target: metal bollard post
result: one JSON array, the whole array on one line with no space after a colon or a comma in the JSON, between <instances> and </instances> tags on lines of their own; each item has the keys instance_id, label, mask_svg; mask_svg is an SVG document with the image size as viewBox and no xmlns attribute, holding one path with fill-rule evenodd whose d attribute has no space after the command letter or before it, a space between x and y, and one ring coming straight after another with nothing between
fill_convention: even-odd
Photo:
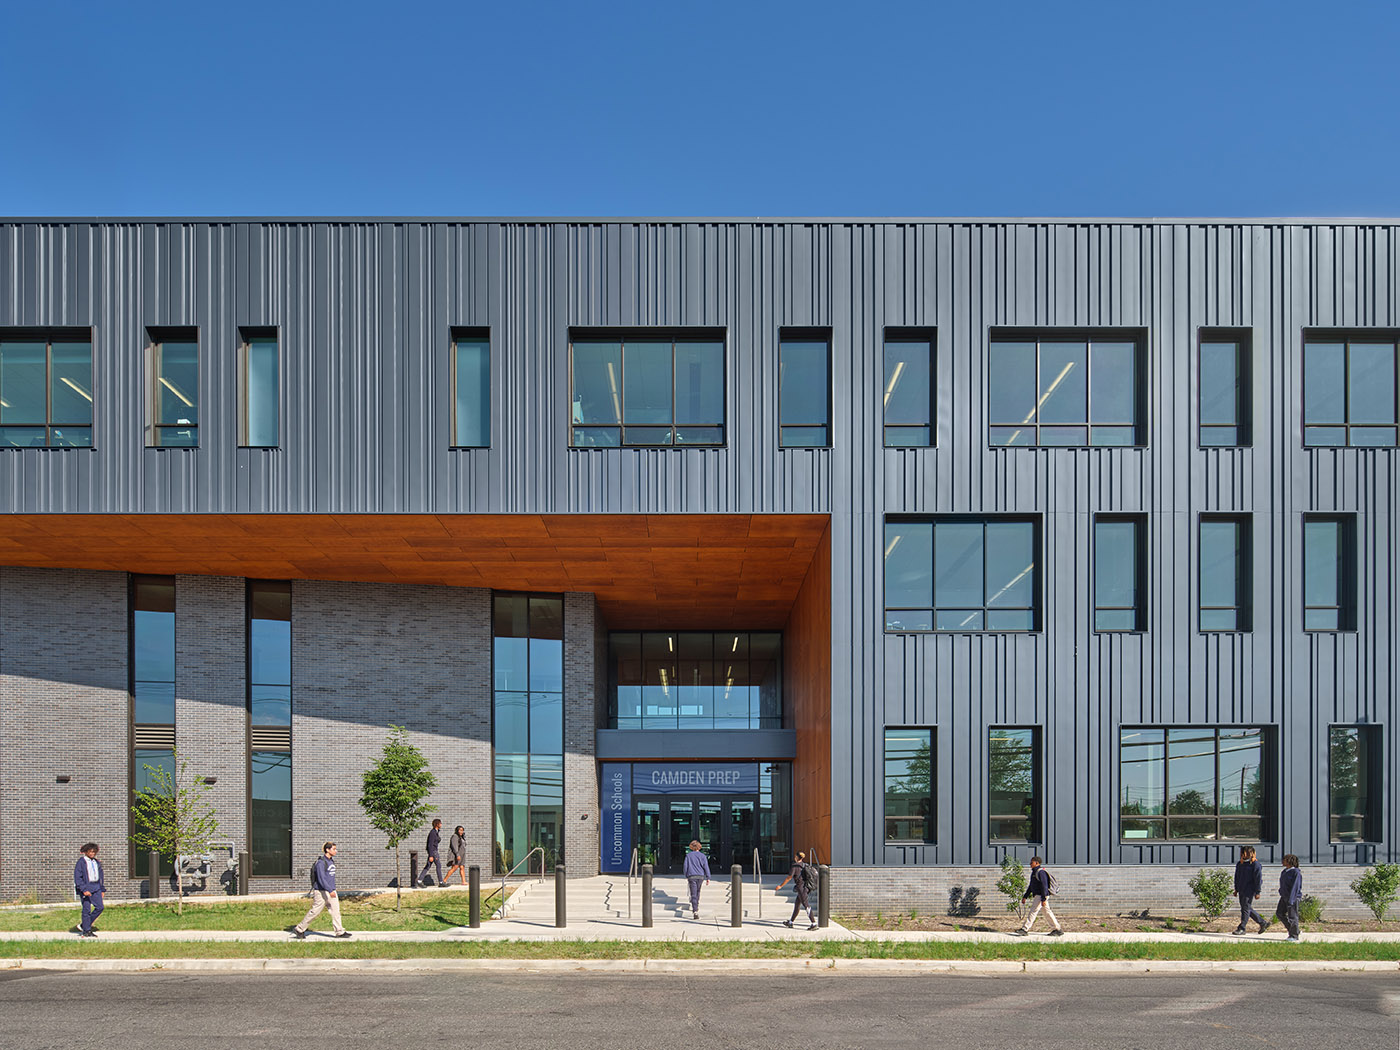
<instances>
[{"instance_id":1,"label":"metal bollard post","mask_svg":"<svg viewBox=\"0 0 1400 1050\"><path fill-rule=\"evenodd\" d=\"M824 929L829 927L830 919L830 892L831 870L829 865L823 864L818 867L819 878L818 901L818 927Z\"/></svg>"},{"instance_id":2,"label":"metal bollard post","mask_svg":"<svg viewBox=\"0 0 1400 1050\"><path fill-rule=\"evenodd\" d=\"M419 875L418 868L418 850L410 850L409 856L410 862L410 888L417 888ZM401 891L404 888L400 887Z\"/></svg>"},{"instance_id":3,"label":"metal bollard post","mask_svg":"<svg viewBox=\"0 0 1400 1050\"><path fill-rule=\"evenodd\" d=\"M469 927L475 929L481 926L481 884L480 880L481 872L480 866L473 865L468 868L469 884Z\"/></svg>"},{"instance_id":4,"label":"metal bollard post","mask_svg":"<svg viewBox=\"0 0 1400 1050\"><path fill-rule=\"evenodd\" d=\"M566 907L566 875L565 864L556 864L555 873L555 928L563 928L567 926Z\"/></svg>"},{"instance_id":5,"label":"metal bollard post","mask_svg":"<svg viewBox=\"0 0 1400 1050\"><path fill-rule=\"evenodd\" d=\"M251 855L249 851L243 851L238 854L237 869L237 893L241 896L248 896L250 887L251 865Z\"/></svg>"},{"instance_id":6,"label":"metal bollard post","mask_svg":"<svg viewBox=\"0 0 1400 1050\"><path fill-rule=\"evenodd\" d=\"M736 864L731 866L731 927L742 927L742 867Z\"/></svg>"},{"instance_id":7,"label":"metal bollard post","mask_svg":"<svg viewBox=\"0 0 1400 1050\"><path fill-rule=\"evenodd\" d=\"M150 891L149 896L153 899L159 899L161 895L160 888L161 877L160 872L160 853L151 850L148 855L148 866Z\"/></svg>"},{"instance_id":8,"label":"metal bollard post","mask_svg":"<svg viewBox=\"0 0 1400 1050\"><path fill-rule=\"evenodd\" d=\"M653 865L644 863L641 867L641 926L650 929L653 925L653 910L652 893Z\"/></svg>"}]
</instances>

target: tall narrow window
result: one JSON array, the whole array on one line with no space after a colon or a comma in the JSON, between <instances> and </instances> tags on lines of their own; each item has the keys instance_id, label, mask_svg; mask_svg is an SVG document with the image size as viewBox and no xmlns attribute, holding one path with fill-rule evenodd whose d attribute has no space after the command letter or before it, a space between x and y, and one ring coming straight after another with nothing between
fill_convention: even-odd
<instances>
[{"instance_id":1,"label":"tall narrow window","mask_svg":"<svg viewBox=\"0 0 1400 1050\"><path fill-rule=\"evenodd\" d=\"M988 811L990 841L1043 842L1041 832L1041 762L1040 731L1038 727L992 727L989 731L988 767L989 771Z\"/></svg>"},{"instance_id":2,"label":"tall narrow window","mask_svg":"<svg viewBox=\"0 0 1400 1050\"><path fill-rule=\"evenodd\" d=\"M490 343L489 330L482 328L453 328L452 333L452 384L454 392L454 406L452 446L457 447L489 447L491 438L490 394L491 380Z\"/></svg>"},{"instance_id":3,"label":"tall narrow window","mask_svg":"<svg viewBox=\"0 0 1400 1050\"><path fill-rule=\"evenodd\" d=\"M149 408L148 445L154 447L198 447L199 360L197 330L190 328L152 328L147 331L150 339L148 358Z\"/></svg>"},{"instance_id":4,"label":"tall narrow window","mask_svg":"<svg viewBox=\"0 0 1400 1050\"><path fill-rule=\"evenodd\" d=\"M1120 807L1121 833L1124 840L1225 840L1264 841L1271 834L1273 806L1269 768L1274 746L1266 728L1245 726L1203 727L1123 727L1120 732Z\"/></svg>"},{"instance_id":5,"label":"tall narrow window","mask_svg":"<svg viewBox=\"0 0 1400 1050\"><path fill-rule=\"evenodd\" d=\"M1380 726L1330 726L1329 736L1330 820L1330 842L1372 842L1381 840L1382 831L1383 767L1382 734Z\"/></svg>"},{"instance_id":6,"label":"tall narrow window","mask_svg":"<svg viewBox=\"0 0 1400 1050\"><path fill-rule=\"evenodd\" d=\"M249 840L253 876L290 877L292 868L291 837L292 616L291 585L289 581L248 580L246 595L247 623L249 741Z\"/></svg>"},{"instance_id":7,"label":"tall narrow window","mask_svg":"<svg viewBox=\"0 0 1400 1050\"><path fill-rule=\"evenodd\" d=\"M1199 442L1202 447L1245 447L1251 445L1250 362L1251 342L1248 330L1202 330L1199 346L1198 399L1199 403Z\"/></svg>"},{"instance_id":8,"label":"tall narrow window","mask_svg":"<svg viewBox=\"0 0 1400 1050\"><path fill-rule=\"evenodd\" d=\"M1356 572L1354 515L1306 515L1303 520L1303 559L1304 629L1310 631L1347 631L1355 629L1355 598Z\"/></svg>"},{"instance_id":9,"label":"tall narrow window","mask_svg":"<svg viewBox=\"0 0 1400 1050\"><path fill-rule=\"evenodd\" d=\"M92 445L94 393L91 330L83 328L45 329L0 329L0 447L87 447Z\"/></svg>"},{"instance_id":10,"label":"tall narrow window","mask_svg":"<svg viewBox=\"0 0 1400 1050\"><path fill-rule=\"evenodd\" d=\"M1250 631L1252 615L1252 544L1250 518L1246 515L1202 515L1199 524L1200 553L1199 558L1199 626L1202 631Z\"/></svg>"},{"instance_id":11,"label":"tall narrow window","mask_svg":"<svg viewBox=\"0 0 1400 1050\"><path fill-rule=\"evenodd\" d=\"M931 330L889 328L885 333L884 356L885 381L883 397L884 427L884 444L888 447L926 447L934 444L934 336Z\"/></svg>"},{"instance_id":12,"label":"tall narrow window","mask_svg":"<svg viewBox=\"0 0 1400 1050\"><path fill-rule=\"evenodd\" d=\"M135 575L130 578L129 659L132 756L130 782L132 794L156 783L158 769L174 774L176 643L176 589L174 576ZM149 876L148 853L132 849L130 865L133 877ZM161 875L174 870L166 858Z\"/></svg>"},{"instance_id":13,"label":"tall narrow window","mask_svg":"<svg viewBox=\"0 0 1400 1050\"><path fill-rule=\"evenodd\" d=\"M1094 580L1095 630L1103 632L1135 632L1146 630L1146 518L1140 515L1126 516L1100 515L1094 519Z\"/></svg>"},{"instance_id":14,"label":"tall narrow window","mask_svg":"<svg viewBox=\"0 0 1400 1050\"><path fill-rule=\"evenodd\" d=\"M887 519L884 545L885 619L886 631L1038 631L1040 588L1037 554L1039 548L1038 519L962 516L952 516L926 520Z\"/></svg>"},{"instance_id":15,"label":"tall narrow window","mask_svg":"<svg viewBox=\"0 0 1400 1050\"><path fill-rule=\"evenodd\" d=\"M934 841L934 761L932 748L933 732L932 728L906 727L886 727L884 734L884 840L889 843Z\"/></svg>"},{"instance_id":16,"label":"tall narrow window","mask_svg":"<svg viewBox=\"0 0 1400 1050\"><path fill-rule=\"evenodd\" d=\"M240 420L240 446L274 448L279 446L280 366L277 329L265 328L243 328L242 333L240 376L241 413Z\"/></svg>"},{"instance_id":17,"label":"tall narrow window","mask_svg":"<svg viewBox=\"0 0 1400 1050\"><path fill-rule=\"evenodd\" d=\"M830 334L823 330L784 329L780 334L779 351L779 403L780 447L824 447L830 445Z\"/></svg>"},{"instance_id":18,"label":"tall narrow window","mask_svg":"<svg viewBox=\"0 0 1400 1050\"><path fill-rule=\"evenodd\" d=\"M1388 330L1376 333L1358 332L1310 332L1305 334L1303 390L1303 442L1305 446L1339 446L1388 447L1397 445L1397 399L1396 334Z\"/></svg>"}]
</instances>

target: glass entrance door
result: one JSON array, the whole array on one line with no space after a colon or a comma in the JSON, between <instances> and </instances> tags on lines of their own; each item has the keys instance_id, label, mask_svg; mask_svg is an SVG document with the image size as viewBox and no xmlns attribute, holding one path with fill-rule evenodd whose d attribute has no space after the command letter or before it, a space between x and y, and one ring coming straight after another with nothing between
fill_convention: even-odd
<instances>
[{"instance_id":1,"label":"glass entrance door","mask_svg":"<svg viewBox=\"0 0 1400 1050\"><path fill-rule=\"evenodd\" d=\"M668 839L668 873L678 874L683 871L684 855L687 851L689 842L695 837L695 816L693 806L688 800L669 800Z\"/></svg>"},{"instance_id":2,"label":"glass entrance door","mask_svg":"<svg viewBox=\"0 0 1400 1050\"><path fill-rule=\"evenodd\" d=\"M661 859L662 837L662 822L661 818L662 800L644 801L639 800L636 805L636 841L639 865L650 864L659 866Z\"/></svg>"},{"instance_id":3,"label":"glass entrance door","mask_svg":"<svg viewBox=\"0 0 1400 1050\"><path fill-rule=\"evenodd\" d=\"M740 864L746 873L751 873L756 835L757 799L743 796L731 798L662 796L635 799L636 839L640 864L653 863L655 873L677 875L683 872L685 855L692 840L698 840L710 863L713 878L725 876L732 864Z\"/></svg>"}]
</instances>

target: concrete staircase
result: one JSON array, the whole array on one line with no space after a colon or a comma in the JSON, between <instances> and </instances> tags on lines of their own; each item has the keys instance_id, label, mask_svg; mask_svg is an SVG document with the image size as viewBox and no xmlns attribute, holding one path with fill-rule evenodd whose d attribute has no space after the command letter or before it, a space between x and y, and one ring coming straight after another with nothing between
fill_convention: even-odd
<instances>
[{"instance_id":1,"label":"concrete staircase","mask_svg":"<svg viewBox=\"0 0 1400 1050\"><path fill-rule=\"evenodd\" d=\"M631 918L628 914L628 878L624 875L602 875L567 880L567 916L570 925L589 922L639 926L641 921L641 878L631 880ZM505 919L514 923L554 927L555 893L552 875L542 883L533 879L519 886L508 901ZM794 900L790 886L779 893L774 888L781 879L768 877L761 888L748 878L742 888L743 921L776 925L791 914ZM653 920L655 925L692 924L687 883L683 877L659 876L653 880ZM701 892L700 923L729 926L731 919L731 883L728 878L714 879Z\"/></svg>"}]
</instances>

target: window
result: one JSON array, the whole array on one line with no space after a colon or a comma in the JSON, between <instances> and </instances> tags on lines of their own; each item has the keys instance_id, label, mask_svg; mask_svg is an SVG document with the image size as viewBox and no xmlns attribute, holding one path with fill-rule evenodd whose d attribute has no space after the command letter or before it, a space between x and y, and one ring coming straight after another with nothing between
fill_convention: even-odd
<instances>
[{"instance_id":1,"label":"window","mask_svg":"<svg viewBox=\"0 0 1400 1050\"><path fill-rule=\"evenodd\" d=\"M1139 515L1128 516L1098 515L1094 524L1094 570L1095 630L1102 632L1138 632L1146 630L1146 517Z\"/></svg>"},{"instance_id":2,"label":"window","mask_svg":"<svg viewBox=\"0 0 1400 1050\"><path fill-rule=\"evenodd\" d=\"M454 392L454 405L452 447L489 447L491 435L490 394L490 347L489 330L481 328L453 328L452 333L452 385Z\"/></svg>"},{"instance_id":3,"label":"window","mask_svg":"<svg viewBox=\"0 0 1400 1050\"><path fill-rule=\"evenodd\" d=\"M716 446L724 444L725 404L725 351L723 330L668 331L659 329L628 332L575 331L571 333L571 446L576 447L661 446Z\"/></svg>"},{"instance_id":4,"label":"window","mask_svg":"<svg viewBox=\"0 0 1400 1050\"><path fill-rule=\"evenodd\" d=\"M888 447L931 447L935 440L934 393L934 335L931 330L886 328L884 348L885 381L883 399L884 423L884 444Z\"/></svg>"},{"instance_id":5,"label":"window","mask_svg":"<svg viewBox=\"0 0 1400 1050\"><path fill-rule=\"evenodd\" d=\"M1199 442L1202 447L1248 447L1251 443L1251 333L1247 330L1203 330L1200 335L1198 385L1199 423Z\"/></svg>"},{"instance_id":6,"label":"window","mask_svg":"<svg viewBox=\"0 0 1400 1050\"><path fill-rule=\"evenodd\" d=\"M609 727L619 729L739 729L782 728L781 661L781 635L776 633L621 632L610 635Z\"/></svg>"},{"instance_id":7,"label":"window","mask_svg":"<svg viewBox=\"0 0 1400 1050\"><path fill-rule=\"evenodd\" d=\"M990 344L988 378L989 443L993 446L1141 446L1146 444L1146 403L1145 332L1057 332L1045 334L1012 330L993 331Z\"/></svg>"},{"instance_id":8,"label":"window","mask_svg":"<svg viewBox=\"0 0 1400 1050\"><path fill-rule=\"evenodd\" d=\"M245 328L241 330L240 393L241 399L240 446L274 448L279 446L280 361L277 330L268 328Z\"/></svg>"},{"instance_id":9,"label":"window","mask_svg":"<svg viewBox=\"0 0 1400 1050\"><path fill-rule=\"evenodd\" d=\"M189 328L150 328L148 332L150 343L148 349L148 380L150 385L147 442L149 447L198 447L198 412L199 370L197 330Z\"/></svg>"},{"instance_id":10,"label":"window","mask_svg":"<svg viewBox=\"0 0 1400 1050\"><path fill-rule=\"evenodd\" d=\"M176 589L174 576L133 575L129 582L129 651L128 655L131 733L130 788L132 795L159 782L158 769L174 775L176 648ZM133 878L149 876L149 853L130 848L130 868ZM159 876L173 872L172 858L166 858ZM136 829L133 816L128 820L133 833Z\"/></svg>"},{"instance_id":11,"label":"window","mask_svg":"<svg viewBox=\"0 0 1400 1050\"><path fill-rule=\"evenodd\" d=\"M988 815L990 841L1043 842L1041 831L1041 760L1040 731L1038 727L992 727L989 731L988 768L989 772Z\"/></svg>"},{"instance_id":12,"label":"window","mask_svg":"<svg viewBox=\"0 0 1400 1050\"><path fill-rule=\"evenodd\" d=\"M1199 626L1201 631L1249 631L1251 627L1252 565L1252 540L1249 516L1202 515L1199 524L1200 551L1199 560Z\"/></svg>"},{"instance_id":13,"label":"window","mask_svg":"<svg viewBox=\"0 0 1400 1050\"><path fill-rule=\"evenodd\" d=\"M1381 775L1384 765L1381 728L1377 726L1332 726L1329 733L1330 751L1330 842L1372 842L1381 840L1383 783Z\"/></svg>"},{"instance_id":14,"label":"window","mask_svg":"<svg viewBox=\"0 0 1400 1050\"><path fill-rule=\"evenodd\" d=\"M81 328L57 329L0 329L0 447L91 447L92 441L94 389L91 329Z\"/></svg>"},{"instance_id":15,"label":"window","mask_svg":"<svg viewBox=\"0 0 1400 1050\"><path fill-rule=\"evenodd\" d=\"M248 580L246 585L249 737L249 839L253 876L291 877L292 868L291 728L292 724L292 598L290 581Z\"/></svg>"},{"instance_id":16,"label":"window","mask_svg":"<svg viewBox=\"0 0 1400 1050\"><path fill-rule=\"evenodd\" d=\"M782 329L779 336L779 434L781 447L825 447L830 445L830 334L828 330L806 329Z\"/></svg>"},{"instance_id":17,"label":"window","mask_svg":"<svg viewBox=\"0 0 1400 1050\"><path fill-rule=\"evenodd\" d=\"M1355 631L1356 595L1355 515L1305 515L1303 521L1303 567L1304 629L1310 631Z\"/></svg>"},{"instance_id":18,"label":"window","mask_svg":"<svg viewBox=\"0 0 1400 1050\"><path fill-rule=\"evenodd\" d=\"M1342 446L1372 447L1397 445L1397 405L1396 332L1320 332L1305 332L1304 344L1303 411L1303 445L1313 447Z\"/></svg>"},{"instance_id":19,"label":"window","mask_svg":"<svg viewBox=\"0 0 1400 1050\"><path fill-rule=\"evenodd\" d=\"M932 728L900 727L886 727L884 734L884 840L888 843L915 842L931 842L935 840L934 807L933 732Z\"/></svg>"},{"instance_id":20,"label":"window","mask_svg":"<svg viewBox=\"0 0 1400 1050\"><path fill-rule=\"evenodd\" d=\"M1038 519L1020 518L942 517L931 520L888 519L885 528L885 630L890 631L1034 631L1039 629L1040 583L1036 560L1040 542Z\"/></svg>"},{"instance_id":21,"label":"window","mask_svg":"<svg viewBox=\"0 0 1400 1050\"><path fill-rule=\"evenodd\" d=\"M1120 729L1121 834L1124 840L1229 840L1264 841L1272 832L1271 774L1272 736L1265 728L1228 726L1171 728L1141 727Z\"/></svg>"}]
</instances>

